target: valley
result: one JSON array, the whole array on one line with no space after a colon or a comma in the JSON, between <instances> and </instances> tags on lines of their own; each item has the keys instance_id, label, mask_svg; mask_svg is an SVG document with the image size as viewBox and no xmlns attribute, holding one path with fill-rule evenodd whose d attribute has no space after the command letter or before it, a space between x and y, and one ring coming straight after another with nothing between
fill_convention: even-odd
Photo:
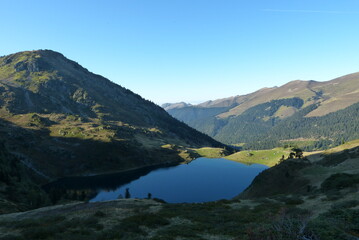
<instances>
[{"instance_id":1,"label":"valley","mask_svg":"<svg viewBox=\"0 0 359 240\"><path fill-rule=\"evenodd\" d=\"M354 239L358 237L358 211L359 204L358 197L359 141L354 141L330 150L309 155L307 160L301 159L289 159L265 171L256 177L251 186L234 199L202 203L180 204L168 204L156 199L121 199L112 201L91 203L77 202L38 209L33 211L0 215L0 233L0 238L7 239L47 239L51 237L58 239L79 239L84 238L99 239L262 239L269 236L274 239Z\"/></svg>"},{"instance_id":2,"label":"valley","mask_svg":"<svg viewBox=\"0 0 359 240\"><path fill-rule=\"evenodd\" d=\"M359 237L358 227L359 151L359 125L358 74L352 74L326 82L294 81L279 87L262 89L251 94L207 102L197 105L183 103L163 105L166 110L105 78L89 71L60 53L48 50L22 52L0 57L0 239L150 239L154 240L163 239L230 239L257 240L270 239L325 240L353 240ZM161 188L164 192L138 188L133 187L139 182L144 185ZM170 183L184 183L174 188ZM203 184L196 188L196 180Z\"/></svg>"},{"instance_id":3,"label":"valley","mask_svg":"<svg viewBox=\"0 0 359 240\"><path fill-rule=\"evenodd\" d=\"M279 87L264 88L250 94L209 101L197 105L179 104L168 104L162 105L171 115L200 131L207 134L217 140L227 144L239 144L244 149L268 149L290 145L295 145L308 151L321 150L337 146L344 142L359 138L358 132L359 120L358 110L359 106L359 73L354 73L325 82L307 81L292 81Z\"/></svg>"},{"instance_id":4,"label":"valley","mask_svg":"<svg viewBox=\"0 0 359 240\"><path fill-rule=\"evenodd\" d=\"M1 175L0 212L8 212L30 209L50 204L50 198L38 187L60 177L90 175L110 173L161 165L172 165L191 160L200 156L186 149L200 147L223 147L224 145L174 119L161 108L103 77L92 73L75 62L68 59L61 54L50 50L39 50L22 52L0 57L0 139L2 155L1 164Z\"/></svg>"},{"instance_id":5,"label":"valley","mask_svg":"<svg viewBox=\"0 0 359 240\"><path fill-rule=\"evenodd\" d=\"M69 1L1 1L0 74L0 240L359 240L359 91L358 46L359 0L339 1L245 1L231 0L225 1L191 0L117 1Z\"/></svg>"}]
</instances>

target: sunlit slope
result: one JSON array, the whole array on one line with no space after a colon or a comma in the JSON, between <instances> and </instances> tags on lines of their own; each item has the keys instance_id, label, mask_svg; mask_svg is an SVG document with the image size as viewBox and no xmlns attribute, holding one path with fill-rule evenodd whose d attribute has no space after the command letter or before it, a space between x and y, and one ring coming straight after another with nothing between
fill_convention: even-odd
<instances>
[{"instance_id":1,"label":"sunlit slope","mask_svg":"<svg viewBox=\"0 0 359 240\"><path fill-rule=\"evenodd\" d=\"M172 117L160 107L124 88L99 75L92 73L75 62L65 58L62 54L48 50L22 52L6 56L0 58L0 124L1 138L12 153L19 157L33 169L51 178L54 177L83 174L92 174L111 171L123 170L150 165L179 162L183 160L178 151L161 147L167 143L185 148L189 147L222 146L221 144Z\"/></svg>"},{"instance_id":2,"label":"sunlit slope","mask_svg":"<svg viewBox=\"0 0 359 240\"><path fill-rule=\"evenodd\" d=\"M358 110L359 102L359 72L325 82L307 81L296 80L279 87L264 88L250 94L211 101L192 106L178 106L174 109L168 104L164 107L172 116L209 135L222 142L229 144L244 143L245 149L269 149L284 145L288 142L296 142L309 150L330 148L343 142L358 138L359 114Z\"/></svg>"},{"instance_id":3,"label":"sunlit slope","mask_svg":"<svg viewBox=\"0 0 359 240\"><path fill-rule=\"evenodd\" d=\"M335 148L313 153L308 152L304 153L305 158L301 159L288 159L270 169L266 170L255 178L252 184L240 196L246 198L263 197L278 194L322 194L326 195L335 194L339 196L347 194L351 192L359 194L356 187L359 183L359 140L355 140L339 146Z\"/></svg>"},{"instance_id":4,"label":"sunlit slope","mask_svg":"<svg viewBox=\"0 0 359 240\"><path fill-rule=\"evenodd\" d=\"M291 151L290 149L282 148L273 148L275 149L267 150L262 150L242 151L238 152L231 155L225 156L225 158L231 160L240 162L248 164L262 164L271 167L278 163L283 158L287 158L289 154Z\"/></svg>"}]
</instances>

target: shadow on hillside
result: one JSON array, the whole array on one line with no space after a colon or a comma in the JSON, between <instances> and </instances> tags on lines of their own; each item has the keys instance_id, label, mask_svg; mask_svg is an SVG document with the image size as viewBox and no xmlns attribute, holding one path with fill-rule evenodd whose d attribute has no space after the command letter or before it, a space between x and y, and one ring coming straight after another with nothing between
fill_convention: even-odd
<instances>
[{"instance_id":1,"label":"shadow on hillside","mask_svg":"<svg viewBox=\"0 0 359 240\"><path fill-rule=\"evenodd\" d=\"M355 159L359 158L359 146L353 146L353 147L336 152L330 153L319 153L309 156L313 159L311 161L303 159L288 159L275 166L264 171L257 176L249 187L244 192L239 195L240 198L256 198L267 197L282 194L311 194L315 189L315 187L311 186L309 180L303 175L301 170L313 166L326 167L330 169L351 159ZM334 173L329 170L329 173L333 174Z\"/></svg>"},{"instance_id":2,"label":"shadow on hillside","mask_svg":"<svg viewBox=\"0 0 359 240\"><path fill-rule=\"evenodd\" d=\"M52 179L61 177L81 175L90 175L120 171L146 166L170 163L177 163L181 160L171 149L154 149L150 151L142 148L139 143L134 140L126 141L120 141L104 142L88 139L84 139L69 137L56 137L50 136L50 131L47 129L23 128L3 119L0 119L0 139L6 144L7 148L23 162L27 166Z\"/></svg>"},{"instance_id":3,"label":"shadow on hillside","mask_svg":"<svg viewBox=\"0 0 359 240\"><path fill-rule=\"evenodd\" d=\"M68 177L59 179L55 181L42 186L42 187L48 194L53 203L55 203L62 199L75 200L88 200L96 196L100 190L104 190L111 191L115 190L123 185L133 181L141 177L146 175L152 171L159 168L168 168L175 165L165 164L160 164L158 165L145 167L117 173L92 176L74 177Z\"/></svg>"}]
</instances>

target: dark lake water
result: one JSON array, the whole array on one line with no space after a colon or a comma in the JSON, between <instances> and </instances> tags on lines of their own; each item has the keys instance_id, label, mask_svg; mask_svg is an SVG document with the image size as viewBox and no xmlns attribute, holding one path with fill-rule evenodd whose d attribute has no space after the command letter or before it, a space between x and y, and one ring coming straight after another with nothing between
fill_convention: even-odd
<instances>
[{"instance_id":1,"label":"dark lake water","mask_svg":"<svg viewBox=\"0 0 359 240\"><path fill-rule=\"evenodd\" d=\"M185 202L189 203L213 201L223 199L228 199L232 198L240 193L249 186L253 179L262 171L269 167L259 164L248 165L224 159L217 159L199 158L189 163L171 167L158 169L142 173L142 176L138 176L133 179L129 179L126 183L119 181L119 185L116 187L113 180L109 180L110 187L105 186L105 184L96 185L97 195L89 201L91 202L111 200L121 197L125 197L127 187L132 198L146 198L150 192L153 198L159 198L171 203L181 203ZM106 179L100 181L106 182Z\"/></svg>"}]
</instances>

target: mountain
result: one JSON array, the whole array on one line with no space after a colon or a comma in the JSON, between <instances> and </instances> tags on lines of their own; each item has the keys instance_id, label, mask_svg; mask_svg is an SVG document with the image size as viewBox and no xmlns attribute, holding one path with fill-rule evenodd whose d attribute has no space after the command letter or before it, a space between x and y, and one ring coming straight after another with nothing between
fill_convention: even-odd
<instances>
[{"instance_id":1,"label":"mountain","mask_svg":"<svg viewBox=\"0 0 359 240\"><path fill-rule=\"evenodd\" d=\"M166 103L161 105L161 107L165 109L166 111L172 109L187 107L193 106L191 104L183 102L178 102L180 103Z\"/></svg>"},{"instance_id":2,"label":"mountain","mask_svg":"<svg viewBox=\"0 0 359 240\"><path fill-rule=\"evenodd\" d=\"M47 180L65 176L104 173L160 164L176 163L192 156L186 149L190 147L198 147L211 146L224 147L220 143L176 120L160 107L99 75L92 73L75 62L68 59L61 54L50 50L39 50L22 52L0 57L0 139L11 154L17 158L24 165L43 178Z\"/></svg>"},{"instance_id":3,"label":"mountain","mask_svg":"<svg viewBox=\"0 0 359 240\"><path fill-rule=\"evenodd\" d=\"M359 72L324 82L295 80L279 87L264 88L250 94L211 101L196 105L165 109L174 117L222 142L229 144L241 144L248 148L271 148L283 144L298 144L310 150L324 148L337 145L344 141L352 140L358 138L359 112Z\"/></svg>"}]
</instances>

